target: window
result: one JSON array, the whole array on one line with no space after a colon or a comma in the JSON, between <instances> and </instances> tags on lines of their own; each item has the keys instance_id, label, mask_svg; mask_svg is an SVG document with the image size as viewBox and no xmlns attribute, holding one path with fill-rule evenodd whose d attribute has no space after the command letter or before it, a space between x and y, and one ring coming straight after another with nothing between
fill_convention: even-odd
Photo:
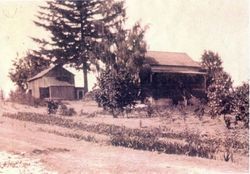
<instances>
[{"instance_id":1,"label":"window","mask_svg":"<svg viewBox=\"0 0 250 174\"><path fill-rule=\"evenodd\" d=\"M46 88L39 88L40 96L41 99L48 98L50 97L49 88L48 87Z\"/></svg>"}]
</instances>

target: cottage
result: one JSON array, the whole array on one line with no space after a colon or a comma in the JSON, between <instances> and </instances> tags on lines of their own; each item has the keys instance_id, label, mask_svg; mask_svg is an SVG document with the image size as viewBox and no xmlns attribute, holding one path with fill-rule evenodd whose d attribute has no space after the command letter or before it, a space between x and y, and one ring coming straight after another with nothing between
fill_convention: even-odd
<instances>
[{"instance_id":1,"label":"cottage","mask_svg":"<svg viewBox=\"0 0 250 174\"><path fill-rule=\"evenodd\" d=\"M186 91L192 91L193 94L201 95L205 92L206 86L206 72L202 69L201 65L193 60L185 53L164 52L156 51L147 51L144 65L144 69L140 76L141 78L142 92L144 96L151 96L156 99L163 98L170 98L177 94L178 90L182 90L182 93Z\"/></svg>"},{"instance_id":2,"label":"cottage","mask_svg":"<svg viewBox=\"0 0 250 174\"><path fill-rule=\"evenodd\" d=\"M39 73L33 77L29 79L28 80L28 90L31 95L36 98L45 99L43 98L56 99L69 100L80 99L82 98L84 93L84 89L82 88L76 88L75 85L74 74L73 74L61 66L60 65L56 65L49 68Z\"/></svg>"}]
</instances>

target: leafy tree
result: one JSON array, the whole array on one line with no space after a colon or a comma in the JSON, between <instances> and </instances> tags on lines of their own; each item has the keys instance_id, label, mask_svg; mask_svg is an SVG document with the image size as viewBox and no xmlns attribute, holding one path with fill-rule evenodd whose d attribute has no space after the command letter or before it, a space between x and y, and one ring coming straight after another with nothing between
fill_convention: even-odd
<instances>
[{"instance_id":1,"label":"leafy tree","mask_svg":"<svg viewBox=\"0 0 250 174\"><path fill-rule=\"evenodd\" d=\"M13 61L12 68L9 73L9 75L10 79L14 82L21 91L25 92L27 89L27 79L35 75L48 67L50 63L48 60L44 59L39 56L34 54L31 52L27 52L27 55L21 58L17 58Z\"/></svg>"},{"instance_id":2,"label":"leafy tree","mask_svg":"<svg viewBox=\"0 0 250 174\"><path fill-rule=\"evenodd\" d=\"M140 25L139 23L136 23L134 27L130 30L124 30L121 24L117 29L122 32L117 32L112 39L112 44L108 45L111 47L104 47L103 52L107 55L108 59L102 59L105 61L106 65L99 78L98 79L98 85L99 89L96 93L96 100L100 106L102 106L105 110L109 110L115 118L121 112L130 110L134 105L140 91L139 84L139 73L143 63L145 55L146 49L146 44L143 39L145 31ZM111 41L107 40L105 41L111 43Z\"/></svg>"},{"instance_id":3,"label":"leafy tree","mask_svg":"<svg viewBox=\"0 0 250 174\"><path fill-rule=\"evenodd\" d=\"M90 68L91 63L96 63L96 60L100 58L99 46L105 38L104 35L107 37L112 36L112 29L123 17L124 10L122 2L116 2L113 0L90 0L78 1L66 0L64 1L58 0L48 1L46 6L42 6L38 16L38 20L34 23L50 32L51 39L45 40L34 38L35 41L41 44L41 47L39 53L48 57L56 64L69 64L77 69L83 69L84 84L85 90L88 91L88 82L87 73Z\"/></svg>"},{"instance_id":4,"label":"leafy tree","mask_svg":"<svg viewBox=\"0 0 250 174\"><path fill-rule=\"evenodd\" d=\"M233 105L232 100L233 102L232 92L233 90L232 85L232 81L230 75L229 75L225 72L221 71L223 72L216 73L218 74L212 79L213 83L208 87L208 104L210 107L211 108L210 112L212 115L213 116L224 114L228 114L232 112Z\"/></svg>"},{"instance_id":5,"label":"leafy tree","mask_svg":"<svg viewBox=\"0 0 250 174\"><path fill-rule=\"evenodd\" d=\"M205 51L203 55L202 56L202 65L207 71L207 92L208 104L211 108L210 112L212 116L224 114L228 114L232 112L233 105L232 100L232 93L233 89L232 84L233 83L231 78L229 74L225 72L222 66L222 61L219 55L218 54L211 51Z\"/></svg>"},{"instance_id":6,"label":"leafy tree","mask_svg":"<svg viewBox=\"0 0 250 174\"><path fill-rule=\"evenodd\" d=\"M236 114L236 119L242 121L244 121L246 127L249 127L249 83L245 82L242 85L235 88L233 96L234 106L234 111Z\"/></svg>"},{"instance_id":7,"label":"leafy tree","mask_svg":"<svg viewBox=\"0 0 250 174\"><path fill-rule=\"evenodd\" d=\"M98 90L97 91L96 96L96 100L100 106L101 106L106 110L110 111L115 118L119 115L118 114L126 110L127 111L132 108L135 103L134 101L136 100L138 96L139 88L138 83L135 83L135 79L125 66L124 67L120 67L119 70L111 69L107 69L101 72L101 74L99 78L98 79L98 85L100 89Z\"/></svg>"},{"instance_id":8,"label":"leafy tree","mask_svg":"<svg viewBox=\"0 0 250 174\"><path fill-rule=\"evenodd\" d=\"M211 51L204 51L204 52L201 59L202 61L201 60L202 67L206 69L207 71L207 80L206 82L208 88L213 82L218 73L223 72L222 61L218 54Z\"/></svg>"}]
</instances>

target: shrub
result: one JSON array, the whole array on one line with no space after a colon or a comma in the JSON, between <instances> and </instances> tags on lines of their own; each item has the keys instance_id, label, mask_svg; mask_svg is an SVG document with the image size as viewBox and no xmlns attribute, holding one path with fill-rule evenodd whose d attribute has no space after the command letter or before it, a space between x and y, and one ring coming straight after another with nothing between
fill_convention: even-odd
<instances>
[{"instance_id":1,"label":"shrub","mask_svg":"<svg viewBox=\"0 0 250 174\"><path fill-rule=\"evenodd\" d=\"M244 84L240 86L235 88L234 95L234 111L236 114L236 120L242 121L244 122L246 127L249 127L249 84L247 83L242 83Z\"/></svg>"},{"instance_id":2,"label":"shrub","mask_svg":"<svg viewBox=\"0 0 250 174\"><path fill-rule=\"evenodd\" d=\"M59 115L68 116L72 116L76 114L76 110L75 112L74 108L68 108L65 104L61 103L60 105L59 103L58 111Z\"/></svg>"},{"instance_id":3,"label":"shrub","mask_svg":"<svg viewBox=\"0 0 250 174\"><path fill-rule=\"evenodd\" d=\"M119 113L123 112L124 111L130 111L131 109L135 104L135 100L137 99L139 90L138 84L135 79L128 70L127 68L122 67L117 70L113 69L108 69L102 72L98 81L99 91L98 89L95 93L95 99L99 105L100 106L104 108L106 110L110 111L114 117L117 117Z\"/></svg>"},{"instance_id":4,"label":"shrub","mask_svg":"<svg viewBox=\"0 0 250 174\"><path fill-rule=\"evenodd\" d=\"M210 114L213 116L225 114L230 114L232 111L233 105L232 100L233 102L232 89L232 82L231 78L228 74L224 72L219 72L215 78L214 76L213 82L208 88L208 104L210 107Z\"/></svg>"},{"instance_id":5,"label":"shrub","mask_svg":"<svg viewBox=\"0 0 250 174\"><path fill-rule=\"evenodd\" d=\"M14 102L16 103L28 105L37 107L38 106L46 106L46 102L45 101L41 99L37 99L33 97L29 94L23 91L23 90L18 89L14 91L11 91L9 95L9 100L10 102Z\"/></svg>"},{"instance_id":6,"label":"shrub","mask_svg":"<svg viewBox=\"0 0 250 174\"><path fill-rule=\"evenodd\" d=\"M95 100L95 90L87 92L84 96L84 101L90 101Z\"/></svg>"}]
</instances>

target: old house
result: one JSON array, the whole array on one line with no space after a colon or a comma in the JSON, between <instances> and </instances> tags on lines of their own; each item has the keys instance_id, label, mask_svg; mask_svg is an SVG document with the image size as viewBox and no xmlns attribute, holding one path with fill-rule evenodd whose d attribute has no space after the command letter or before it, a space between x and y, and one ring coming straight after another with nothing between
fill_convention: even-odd
<instances>
[{"instance_id":1,"label":"old house","mask_svg":"<svg viewBox=\"0 0 250 174\"><path fill-rule=\"evenodd\" d=\"M39 73L33 77L29 79L28 80L28 90L31 95L36 98L44 99L45 98L56 99L69 100L80 99L84 96L84 92L83 88L76 88L75 85L74 74L73 74L58 64L57 66L53 66Z\"/></svg>"},{"instance_id":2,"label":"old house","mask_svg":"<svg viewBox=\"0 0 250 174\"><path fill-rule=\"evenodd\" d=\"M143 96L151 96L155 99L164 98L172 98L177 95L185 95L186 91L190 92L194 95L201 95L205 92L206 86L206 72L204 71L199 63L193 60L185 53L166 52L154 51L148 51L146 54L146 59L145 59L143 72L140 73L142 89Z\"/></svg>"}]
</instances>

